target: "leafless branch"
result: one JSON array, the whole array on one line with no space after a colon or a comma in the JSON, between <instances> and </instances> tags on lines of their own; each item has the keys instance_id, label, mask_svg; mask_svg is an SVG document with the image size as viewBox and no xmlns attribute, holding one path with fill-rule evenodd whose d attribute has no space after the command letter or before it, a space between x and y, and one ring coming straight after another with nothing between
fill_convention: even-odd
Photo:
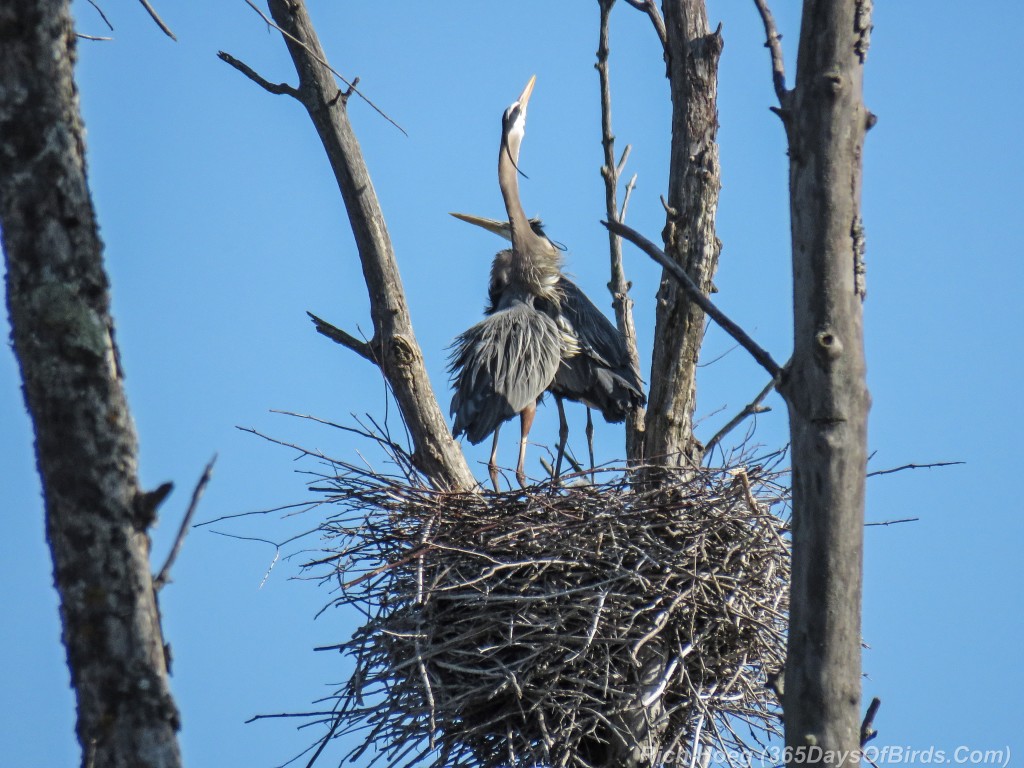
<instances>
[{"instance_id":1,"label":"leafless branch","mask_svg":"<svg viewBox=\"0 0 1024 768\"><path fill-rule=\"evenodd\" d=\"M649 16L661 43L663 50L667 44L667 33L664 22L654 0L625 0L629 5L645 13Z\"/></svg>"},{"instance_id":2,"label":"leafless branch","mask_svg":"<svg viewBox=\"0 0 1024 768\"><path fill-rule=\"evenodd\" d=\"M155 10L147 0L139 0L154 21L167 36L176 41L178 40L175 35L160 17Z\"/></svg>"},{"instance_id":3,"label":"leafless branch","mask_svg":"<svg viewBox=\"0 0 1024 768\"><path fill-rule=\"evenodd\" d=\"M775 380L781 376L782 368L774 359L734 322L730 319L708 299L680 265L668 258L664 252L653 243L631 228L618 222L601 222L613 232L629 240L663 267L668 273L672 275L701 310L750 353L754 358Z\"/></svg>"},{"instance_id":4,"label":"leafless branch","mask_svg":"<svg viewBox=\"0 0 1024 768\"><path fill-rule=\"evenodd\" d=\"M863 747L871 740L877 736L877 732L873 726L874 720L880 706L881 702L878 697L874 697L869 705L860 729L860 746Z\"/></svg>"},{"instance_id":5,"label":"leafless branch","mask_svg":"<svg viewBox=\"0 0 1024 768\"><path fill-rule=\"evenodd\" d=\"M217 57L237 70L268 92L277 95L287 95L297 99L300 98L297 89L285 83L274 84L262 77L247 65L224 51L218 51Z\"/></svg>"},{"instance_id":6,"label":"leafless branch","mask_svg":"<svg viewBox=\"0 0 1024 768\"><path fill-rule=\"evenodd\" d=\"M628 205L632 192L636 185L637 175L635 172L625 187L624 197L620 212L618 217L620 222L624 222L626 218L626 214L628 209Z\"/></svg>"},{"instance_id":7,"label":"leafless branch","mask_svg":"<svg viewBox=\"0 0 1024 768\"><path fill-rule=\"evenodd\" d=\"M320 64L330 71L348 87L347 91L341 95L346 98L353 93L357 95L374 110L406 136L409 134L394 120L369 99L356 87L359 78L354 78L351 82L343 76L327 62L325 58L317 53L304 42L277 24L261 10L250 0L244 0L263 20L267 24L285 37L301 47Z\"/></svg>"},{"instance_id":8,"label":"leafless branch","mask_svg":"<svg viewBox=\"0 0 1024 768\"><path fill-rule=\"evenodd\" d=\"M83 33L76 33L76 38L91 41L110 41L114 38L107 36L96 36L90 35Z\"/></svg>"},{"instance_id":9,"label":"leafless branch","mask_svg":"<svg viewBox=\"0 0 1024 768\"><path fill-rule=\"evenodd\" d=\"M770 392L774 390L778 383L777 378L773 378L752 401L745 406L739 413L716 433L708 442L705 448L705 455L709 456L722 439L748 417L771 409L761 404Z\"/></svg>"},{"instance_id":10,"label":"leafless branch","mask_svg":"<svg viewBox=\"0 0 1024 768\"><path fill-rule=\"evenodd\" d=\"M358 339L324 320L311 312L306 312L314 324L317 332L351 350L371 363L378 364L378 360L373 353L372 346L368 343Z\"/></svg>"},{"instance_id":11,"label":"leafless branch","mask_svg":"<svg viewBox=\"0 0 1024 768\"><path fill-rule=\"evenodd\" d=\"M212 476L213 467L218 456L214 455L208 463L195 487L187 510L183 518L173 545L163 566L154 580L154 589L159 592L170 580L170 571L179 554L201 498Z\"/></svg>"},{"instance_id":12,"label":"leafless branch","mask_svg":"<svg viewBox=\"0 0 1024 768\"><path fill-rule=\"evenodd\" d=\"M780 106L784 110L788 108L790 99L790 91L786 88L784 68L784 59L781 44L781 38L766 0L753 0L762 19L767 37L765 47L769 49L771 57L773 84Z\"/></svg>"},{"instance_id":13,"label":"leafless branch","mask_svg":"<svg viewBox=\"0 0 1024 768\"><path fill-rule=\"evenodd\" d=\"M601 173L605 186L606 214L609 219L619 218L617 191L619 180L632 148L627 144L618 162L615 161L614 135L612 129L611 97L609 69L609 19L614 0L599 0L600 12L599 43L595 67L599 73L601 108L602 143L604 158ZM623 271L621 239L610 231L609 236L610 270L610 280L608 287L612 295L617 327L624 339L631 364L639 371L639 357L636 332L632 310L632 300L628 294L630 285ZM626 452L629 462L642 461L643 445L643 427L646 411L642 408L630 409L627 416L626 433ZM624 201L622 215L626 213Z\"/></svg>"},{"instance_id":14,"label":"leafless branch","mask_svg":"<svg viewBox=\"0 0 1024 768\"><path fill-rule=\"evenodd\" d=\"M920 518L915 517L913 518L909 518L876 522L869 522L864 524L865 527L874 526L888 526L892 525L919 521Z\"/></svg>"},{"instance_id":15,"label":"leafless branch","mask_svg":"<svg viewBox=\"0 0 1024 768\"><path fill-rule=\"evenodd\" d=\"M111 31L114 31L114 28L102 9L94 0L88 0L89 4L97 11L101 18Z\"/></svg>"},{"instance_id":16,"label":"leafless branch","mask_svg":"<svg viewBox=\"0 0 1024 768\"><path fill-rule=\"evenodd\" d=\"M893 468L868 472L867 477L877 476L890 474L906 470L934 468L958 465L962 465L967 462L961 461L949 461L947 462L939 462L924 464L908 464Z\"/></svg>"}]
</instances>

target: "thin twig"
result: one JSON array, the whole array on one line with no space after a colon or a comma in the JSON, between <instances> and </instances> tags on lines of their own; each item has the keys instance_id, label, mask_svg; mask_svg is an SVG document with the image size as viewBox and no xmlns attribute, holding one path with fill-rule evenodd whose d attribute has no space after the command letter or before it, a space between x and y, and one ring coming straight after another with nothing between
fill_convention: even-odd
<instances>
[{"instance_id":1,"label":"thin twig","mask_svg":"<svg viewBox=\"0 0 1024 768\"><path fill-rule=\"evenodd\" d=\"M147 0L139 0L151 17L164 33L172 39L178 41L175 35L163 21Z\"/></svg>"},{"instance_id":2,"label":"thin twig","mask_svg":"<svg viewBox=\"0 0 1024 768\"><path fill-rule=\"evenodd\" d=\"M83 33L76 33L76 38L92 41L110 41L114 38L107 36L96 36L90 35Z\"/></svg>"},{"instance_id":3,"label":"thin twig","mask_svg":"<svg viewBox=\"0 0 1024 768\"><path fill-rule=\"evenodd\" d=\"M217 458L216 453L208 463L194 489L189 505L180 525L179 530L173 545L163 566L154 580L154 589L159 591L170 581L170 570L179 555L199 502L212 476L213 468Z\"/></svg>"},{"instance_id":4,"label":"thin twig","mask_svg":"<svg viewBox=\"0 0 1024 768\"><path fill-rule=\"evenodd\" d=\"M94 0L88 0L89 4L97 11L101 18L111 31L114 31L114 28L102 9Z\"/></svg>"},{"instance_id":5,"label":"thin twig","mask_svg":"<svg viewBox=\"0 0 1024 768\"><path fill-rule=\"evenodd\" d=\"M288 95L299 100L299 94L297 89L285 83L274 84L262 77L247 65L224 51L218 51L217 57L240 72L268 92L277 95Z\"/></svg>"},{"instance_id":6,"label":"thin twig","mask_svg":"<svg viewBox=\"0 0 1024 768\"><path fill-rule=\"evenodd\" d=\"M752 401L745 406L739 413L716 433L708 442L705 448L705 456L710 456L713 450L729 432L733 430L749 416L770 410L770 408L760 405L767 396L779 383L777 378L773 378Z\"/></svg>"},{"instance_id":7,"label":"thin twig","mask_svg":"<svg viewBox=\"0 0 1024 768\"><path fill-rule=\"evenodd\" d=\"M631 228L620 222L601 222L613 232L626 238L657 262L676 280L695 303L713 320L752 355L757 362L775 379L781 377L783 370L769 353L760 346L734 322L730 319L709 300L682 267L667 256L660 248Z\"/></svg>"},{"instance_id":8,"label":"thin twig","mask_svg":"<svg viewBox=\"0 0 1024 768\"><path fill-rule=\"evenodd\" d=\"M781 44L781 38L770 10L767 5L767 0L753 0L763 21L767 39L765 45L769 49L771 58L773 83L775 91L781 108L785 109L789 107L790 93L786 87L784 68L784 59Z\"/></svg>"},{"instance_id":9,"label":"thin twig","mask_svg":"<svg viewBox=\"0 0 1024 768\"><path fill-rule=\"evenodd\" d=\"M886 526L903 523L916 522L921 519L917 517L909 518L876 522L869 522L864 524L865 527L874 526Z\"/></svg>"},{"instance_id":10,"label":"thin twig","mask_svg":"<svg viewBox=\"0 0 1024 768\"><path fill-rule=\"evenodd\" d=\"M667 34L666 27L654 0L625 0L629 5L647 14L651 20L663 48L667 45Z\"/></svg>"},{"instance_id":11,"label":"thin twig","mask_svg":"<svg viewBox=\"0 0 1024 768\"><path fill-rule=\"evenodd\" d=\"M371 363L378 364L378 359L374 356L372 345L360 340L320 318L307 310L307 315L311 318L316 328L317 332L351 350Z\"/></svg>"},{"instance_id":12,"label":"thin twig","mask_svg":"<svg viewBox=\"0 0 1024 768\"><path fill-rule=\"evenodd\" d=\"M632 193L636 185L637 175L635 172L625 187L624 197L619 216L619 221L624 222L625 221L628 208L628 204Z\"/></svg>"},{"instance_id":13,"label":"thin twig","mask_svg":"<svg viewBox=\"0 0 1024 768\"><path fill-rule=\"evenodd\" d=\"M962 461L949 461L945 462L937 462L925 464L908 464L893 468L874 471L867 473L867 477L877 476L890 474L906 470L934 468L958 465L962 465L967 462Z\"/></svg>"},{"instance_id":14,"label":"thin twig","mask_svg":"<svg viewBox=\"0 0 1024 768\"><path fill-rule=\"evenodd\" d=\"M279 26L250 0L244 0L263 20L267 24L310 54L313 58L343 82L348 88L346 96L352 93L357 95L374 110L406 136L409 134L394 120L370 100L356 87L359 78L350 81L343 76L322 57L316 54L307 44Z\"/></svg>"}]
</instances>

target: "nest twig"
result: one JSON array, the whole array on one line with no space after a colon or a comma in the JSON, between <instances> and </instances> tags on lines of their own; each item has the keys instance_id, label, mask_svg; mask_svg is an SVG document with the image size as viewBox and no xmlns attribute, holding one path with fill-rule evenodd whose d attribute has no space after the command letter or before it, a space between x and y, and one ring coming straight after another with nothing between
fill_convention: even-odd
<instances>
[{"instance_id":1,"label":"nest twig","mask_svg":"<svg viewBox=\"0 0 1024 768\"><path fill-rule=\"evenodd\" d=\"M708 746L731 751L756 747L778 731L778 707L765 679L783 666L789 570L786 525L780 517L788 498L773 457L737 462L737 467L680 471L654 491L638 491L623 472L603 472L601 483L562 487L541 485L522 493L437 493L409 472L393 477L338 464L315 485L338 509L321 527L329 551L307 566L335 588L331 605L356 606L366 619L350 638L333 647L352 658L355 669L349 681L328 698L333 708L319 718L330 724L330 739L361 732L363 742L347 755L354 760L370 749L371 764L498 767L511 765L596 766L622 762L625 755L642 764L687 764Z\"/></svg>"}]
</instances>

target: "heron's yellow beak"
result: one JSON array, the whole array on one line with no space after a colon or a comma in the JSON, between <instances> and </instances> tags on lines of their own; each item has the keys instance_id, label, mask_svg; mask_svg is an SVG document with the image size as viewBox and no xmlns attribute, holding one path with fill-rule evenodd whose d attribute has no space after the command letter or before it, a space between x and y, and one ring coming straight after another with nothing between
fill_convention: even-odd
<instances>
[{"instance_id":1,"label":"heron's yellow beak","mask_svg":"<svg viewBox=\"0 0 1024 768\"><path fill-rule=\"evenodd\" d=\"M494 234L498 235L507 239L511 239L510 226L508 220L500 221L451 211L450 215L463 221L480 227Z\"/></svg>"},{"instance_id":2,"label":"heron's yellow beak","mask_svg":"<svg viewBox=\"0 0 1024 768\"><path fill-rule=\"evenodd\" d=\"M526 110L528 102L535 84L536 79L536 75L533 75L530 79L517 101L524 112Z\"/></svg>"}]
</instances>

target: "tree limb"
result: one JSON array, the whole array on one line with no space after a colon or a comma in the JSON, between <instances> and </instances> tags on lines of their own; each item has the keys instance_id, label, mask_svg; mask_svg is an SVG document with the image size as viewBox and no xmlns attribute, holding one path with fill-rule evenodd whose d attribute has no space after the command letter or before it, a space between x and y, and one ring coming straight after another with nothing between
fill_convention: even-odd
<instances>
[{"instance_id":1,"label":"tree limb","mask_svg":"<svg viewBox=\"0 0 1024 768\"><path fill-rule=\"evenodd\" d=\"M786 87L784 67L784 58L781 46L781 38L766 0L754 0L762 20L765 29L766 37L765 47L769 49L771 58L773 82L774 88L782 110L788 110L791 96L791 92Z\"/></svg>"},{"instance_id":2,"label":"tree limb","mask_svg":"<svg viewBox=\"0 0 1024 768\"><path fill-rule=\"evenodd\" d=\"M163 566L154 580L154 589L161 590L170 580L170 572L180 552L201 498L212 476L213 467L218 456L214 455L208 463L194 489L188 507L180 525L173 545Z\"/></svg>"},{"instance_id":3,"label":"tree limb","mask_svg":"<svg viewBox=\"0 0 1024 768\"><path fill-rule=\"evenodd\" d=\"M745 406L737 415L718 431L707 443L705 447L705 456L709 455L725 436L750 416L770 410L770 408L761 405L762 401L778 386L778 378L773 378L750 403Z\"/></svg>"},{"instance_id":4,"label":"tree limb","mask_svg":"<svg viewBox=\"0 0 1024 768\"><path fill-rule=\"evenodd\" d=\"M312 313L307 311L307 315L311 318L317 332L344 346L375 365L380 365L374 353L372 345L353 336L331 324Z\"/></svg>"},{"instance_id":5,"label":"tree limb","mask_svg":"<svg viewBox=\"0 0 1024 768\"><path fill-rule=\"evenodd\" d=\"M667 42L667 33L665 24L654 0L625 0L629 5L647 14L649 17L662 45L662 49L665 49Z\"/></svg>"},{"instance_id":6,"label":"tree limb","mask_svg":"<svg viewBox=\"0 0 1024 768\"><path fill-rule=\"evenodd\" d=\"M744 348L773 378L773 387L775 380L781 377L783 370L767 351L762 348L744 331L711 302L682 267L670 259L660 248L631 228L618 222L602 222L606 227L630 241L662 266L671 277L676 280L693 302L709 317Z\"/></svg>"},{"instance_id":7,"label":"tree limb","mask_svg":"<svg viewBox=\"0 0 1024 768\"><path fill-rule=\"evenodd\" d=\"M605 185L606 214L609 220L623 220L625 213L625 200L621 215L618 211L617 192L620 175L630 154L630 145L626 145L619 162L615 162L614 136L612 131L611 94L608 61L610 51L609 42L609 16L615 0L599 0L600 12L599 45L595 67L599 74L600 85L602 141L604 161L600 171ZM609 289L611 293L617 326L625 341L630 363L639 372L640 366L636 332L632 310L633 302L629 295L630 285L625 276L622 263L621 239L609 230L610 276ZM628 409L626 417L626 457L631 466L643 463L645 408Z\"/></svg>"},{"instance_id":8,"label":"tree limb","mask_svg":"<svg viewBox=\"0 0 1024 768\"><path fill-rule=\"evenodd\" d=\"M384 218L357 139L348 117L346 100L340 94L303 0L269 0L271 16L280 29L299 76L299 95L322 141L345 204L358 251L370 301L374 343L373 354L393 392L411 436L415 466L438 488L469 490L477 485L438 405L414 333L401 279Z\"/></svg>"},{"instance_id":9,"label":"tree limb","mask_svg":"<svg viewBox=\"0 0 1024 768\"><path fill-rule=\"evenodd\" d=\"M175 35L160 17L150 3L146 0L140 0L141 3L153 20L165 34L173 40L178 41Z\"/></svg>"},{"instance_id":10,"label":"tree limb","mask_svg":"<svg viewBox=\"0 0 1024 768\"><path fill-rule=\"evenodd\" d=\"M274 84L264 78L243 62L223 51L218 51L217 57L240 72L269 93L277 95L287 95L300 100L298 91L293 87L285 83Z\"/></svg>"}]
</instances>

